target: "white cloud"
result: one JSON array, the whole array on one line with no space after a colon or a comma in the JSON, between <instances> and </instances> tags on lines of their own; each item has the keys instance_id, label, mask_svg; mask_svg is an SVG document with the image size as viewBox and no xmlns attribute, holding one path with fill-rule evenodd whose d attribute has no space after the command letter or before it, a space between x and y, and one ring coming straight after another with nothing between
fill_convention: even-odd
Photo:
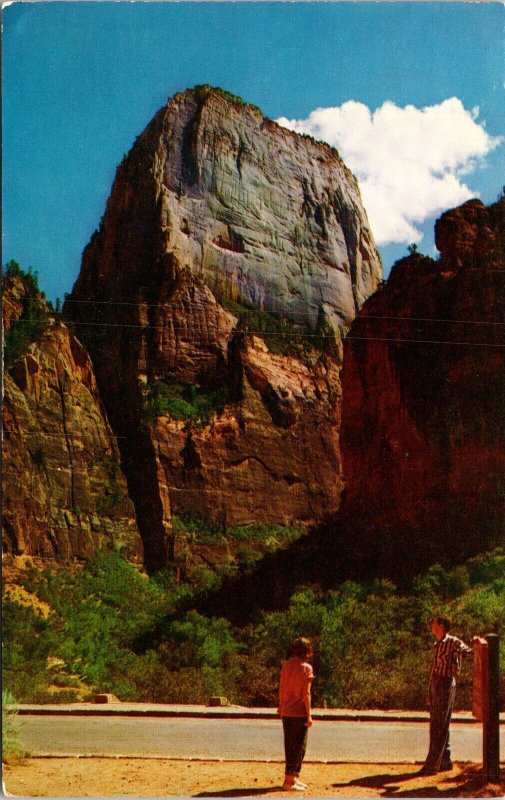
<instances>
[{"instance_id":1,"label":"white cloud","mask_svg":"<svg viewBox=\"0 0 505 800\"><path fill-rule=\"evenodd\" d=\"M482 159L503 140L490 136L478 121L479 109L466 110L459 98L453 97L439 104L420 109L412 105L401 108L389 100L375 111L356 101L349 101L338 107L316 109L304 120L277 119L278 124L300 133L307 133L336 147L343 159L359 180L363 200L377 244L418 241L423 237L416 225L445 209L459 204L476 195L462 180L463 176L473 171Z\"/></svg>"}]
</instances>

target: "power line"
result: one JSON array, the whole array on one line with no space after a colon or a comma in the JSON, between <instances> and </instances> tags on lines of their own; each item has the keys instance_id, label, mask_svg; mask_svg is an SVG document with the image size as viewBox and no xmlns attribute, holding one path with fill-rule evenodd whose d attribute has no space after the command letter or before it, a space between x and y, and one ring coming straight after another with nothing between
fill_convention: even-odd
<instances>
[{"instance_id":1,"label":"power line","mask_svg":"<svg viewBox=\"0 0 505 800\"><path fill-rule=\"evenodd\" d=\"M70 299L64 302L73 303L98 305L121 306L144 308L182 309L187 310L212 308L208 305L196 303L166 303L154 304L141 302L82 300ZM356 316L350 322L366 320L401 320L410 321L473 324L498 325L505 325L505 322L495 322L483 320L466 320L443 318L425 318L370 314L362 316ZM279 316L279 312L274 310L258 309L245 309L235 312L220 305L221 309L235 316L258 313L271 315L280 320L289 319L294 316L299 316L306 319L308 315L304 312L288 311L286 317ZM77 324L85 324L84 322L68 320Z\"/></svg>"},{"instance_id":2,"label":"power line","mask_svg":"<svg viewBox=\"0 0 505 800\"><path fill-rule=\"evenodd\" d=\"M64 437L69 439L73 438L71 435L64 433L36 431L25 431L22 434L23 437L30 436ZM18 436L18 432L12 430L5 427L4 424L4 430L5 434L14 435ZM126 439L126 436L120 436L112 433L113 438L116 439L120 438L122 439ZM100 449L106 449L106 446L101 445ZM83 441L82 435L77 441Z\"/></svg>"},{"instance_id":3,"label":"power line","mask_svg":"<svg viewBox=\"0 0 505 800\"><path fill-rule=\"evenodd\" d=\"M453 345L462 346L477 346L493 348L504 348L505 344L499 344L487 342L471 342L430 339L420 339L393 337L359 336L349 333L344 336L344 340L358 340L390 342L400 344L404 343ZM163 333L178 335L180 340L191 341L184 336L187 332L187 328L181 327L168 329L162 325L156 325L121 323L79 322L70 321L71 325L101 328L114 328L157 331ZM248 335L256 335L260 337L290 337L323 340L335 340L333 335L303 332L293 332L250 330L237 331ZM212 324L207 324L207 328L219 330L219 326ZM19 320L20 323L34 324L28 320ZM460 320L454 324L466 324ZM195 337L193 343L200 341ZM499 326L503 323L495 323ZM434 320L426 320L431 322Z\"/></svg>"},{"instance_id":4,"label":"power line","mask_svg":"<svg viewBox=\"0 0 505 800\"><path fill-rule=\"evenodd\" d=\"M386 342L398 344L402 344L406 343L411 344L429 344L444 345L467 346L479 347L498 348L504 348L505 344L495 344L484 342L466 342L445 340L425 339L410 339L379 337L375 337L348 335L345 339L356 340L369 341Z\"/></svg>"}]
</instances>

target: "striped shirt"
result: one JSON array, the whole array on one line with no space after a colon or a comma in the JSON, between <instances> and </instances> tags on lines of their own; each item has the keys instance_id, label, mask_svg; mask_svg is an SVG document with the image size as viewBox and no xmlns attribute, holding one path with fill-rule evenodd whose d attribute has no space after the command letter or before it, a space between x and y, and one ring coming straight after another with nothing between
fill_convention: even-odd
<instances>
[{"instance_id":1,"label":"striped shirt","mask_svg":"<svg viewBox=\"0 0 505 800\"><path fill-rule=\"evenodd\" d=\"M444 677L455 677L459 674L461 667L461 660L462 656L469 656L472 652L472 648L467 646L463 641L456 637L446 633L442 639L435 642L431 675L436 675Z\"/></svg>"}]
</instances>

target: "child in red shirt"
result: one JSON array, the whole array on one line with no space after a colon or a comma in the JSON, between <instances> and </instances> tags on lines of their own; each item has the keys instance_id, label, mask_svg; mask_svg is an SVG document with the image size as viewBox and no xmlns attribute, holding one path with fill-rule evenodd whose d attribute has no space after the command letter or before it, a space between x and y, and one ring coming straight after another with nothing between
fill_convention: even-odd
<instances>
[{"instance_id":1,"label":"child in red shirt","mask_svg":"<svg viewBox=\"0 0 505 800\"><path fill-rule=\"evenodd\" d=\"M292 657L283 663L281 671L279 689L279 703L278 712L283 722L285 757L286 764L283 790L303 791L308 787L299 778L306 747L308 728L312 725L311 710L311 685L314 678L312 667L307 661L313 656L311 641L305 638L298 638L292 645Z\"/></svg>"}]
</instances>

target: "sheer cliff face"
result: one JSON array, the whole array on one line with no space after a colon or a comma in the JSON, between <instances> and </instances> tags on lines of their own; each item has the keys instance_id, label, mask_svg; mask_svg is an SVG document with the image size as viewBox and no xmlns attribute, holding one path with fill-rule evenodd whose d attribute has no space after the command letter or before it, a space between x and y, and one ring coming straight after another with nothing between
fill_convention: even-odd
<instances>
[{"instance_id":1,"label":"sheer cliff face","mask_svg":"<svg viewBox=\"0 0 505 800\"><path fill-rule=\"evenodd\" d=\"M99 396L90 359L83 347L65 325L54 320L41 297L37 302L47 315L46 330L5 372L3 418L4 423L2 509L3 549L9 554L67 561L88 557L99 547L119 547L131 560L142 560L142 546L136 525L134 511L121 470L116 440L107 422ZM8 279L3 282L3 306L6 331L16 324L22 313L26 289L22 278Z\"/></svg>"},{"instance_id":2,"label":"sheer cliff face","mask_svg":"<svg viewBox=\"0 0 505 800\"><path fill-rule=\"evenodd\" d=\"M354 179L333 149L282 129L259 112L220 91L202 87L176 96L154 118L118 169L103 221L84 253L81 273L64 310L79 324L78 334L90 349L102 394L115 432L127 438L120 439L130 492L136 507L150 569L163 564L167 557L166 542L171 511L196 513L226 525L249 522L314 521L339 507L340 463L338 442L340 383L340 328L349 324L358 309L379 283L381 268ZM143 411L155 385L203 390L224 389L224 406L196 426L178 422L170 412L146 422ZM289 345L282 349L271 320L284 320L284 342L311 341L314 345L302 359Z\"/></svg>"},{"instance_id":3,"label":"sheer cliff face","mask_svg":"<svg viewBox=\"0 0 505 800\"><path fill-rule=\"evenodd\" d=\"M154 118L119 168L100 233L88 248L73 296L95 291L98 287L130 295L152 287L158 294L171 288L172 279L186 266L196 276L203 278L216 297L238 298L258 309L272 310L315 327L319 316L324 313L336 326L352 320L357 309L374 290L381 275L380 265L355 180L334 149L293 133L264 118L255 107L234 102L224 93L203 88L176 95Z\"/></svg>"},{"instance_id":4,"label":"sheer cliff face","mask_svg":"<svg viewBox=\"0 0 505 800\"><path fill-rule=\"evenodd\" d=\"M358 525L363 541L376 544L386 559L404 557L412 563L432 563L434 559L464 555L503 541L505 477L505 358L504 354L505 200L487 208L475 200L444 214L436 224L436 242L442 258L437 262L416 254L397 262L386 285L367 302L352 327L345 347L341 444L347 488L344 512L349 528Z\"/></svg>"}]
</instances>

